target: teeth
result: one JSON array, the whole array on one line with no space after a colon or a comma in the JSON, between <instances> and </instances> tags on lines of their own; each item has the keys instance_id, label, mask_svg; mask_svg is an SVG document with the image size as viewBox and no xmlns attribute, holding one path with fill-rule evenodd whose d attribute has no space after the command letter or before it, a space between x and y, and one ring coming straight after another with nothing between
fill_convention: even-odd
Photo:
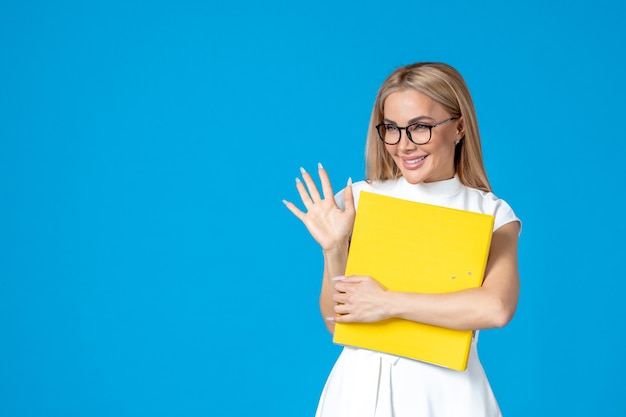
<instances>
[{"instance_id":1,"label":"teeth","mask_svg":"<svg viewBox=\"0 0 626 417\"><path fill-rule=\"evenodd\" d=\"M420 161L424 159L425 157L426 156L415 159L411 160L406 160L406 162L410 164L419 162Z\"/></svg>"}]
</instances>

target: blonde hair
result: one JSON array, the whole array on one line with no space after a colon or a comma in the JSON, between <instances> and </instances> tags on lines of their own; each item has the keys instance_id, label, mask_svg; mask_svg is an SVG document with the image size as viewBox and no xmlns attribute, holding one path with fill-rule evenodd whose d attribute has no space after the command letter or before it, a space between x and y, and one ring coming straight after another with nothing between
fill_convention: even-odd
<instances>
[{"instance_id":1,"label":"blonde hair","mask_svg":"<svg viewBox=\"0 0 626 417\"><path fill-rule=\"evenodd\" d=\"M485 191L491 191L484 165L477 119L472 99L468 88L460 73L452 67L444 63L423 62L401 67L396 70L384 81L379 90L374 104L367 136L366 153L366 177L369 181L399 178L401 174L377 133L376 126L383 121L385 99L394 92L411 89L424 94L443 106L453 117L462 117L462 122L464 137L456 147L454 164L456 174L462 184Z\"/></svg>"}]
</instances>

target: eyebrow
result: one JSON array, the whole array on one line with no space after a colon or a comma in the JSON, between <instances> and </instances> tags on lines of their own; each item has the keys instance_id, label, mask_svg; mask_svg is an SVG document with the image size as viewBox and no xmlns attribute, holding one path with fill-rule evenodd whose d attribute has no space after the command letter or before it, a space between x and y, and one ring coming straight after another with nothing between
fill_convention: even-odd
<instances>
[{"instance_id":1,"label":"eyebrow","mask_svg":"<svg viewBox=\"0 0 626 417\"><path fill-rule=\"evenodd\" d=\"M429 122L434 122L434 120L436 120L429 116L420 116L413 118L408 121L408 125L414 124L417 123L421 123L431 121ZM391 124L397 124L396 122L390 119L384 117L383 122Z\"/></svg>"}]
</instances>

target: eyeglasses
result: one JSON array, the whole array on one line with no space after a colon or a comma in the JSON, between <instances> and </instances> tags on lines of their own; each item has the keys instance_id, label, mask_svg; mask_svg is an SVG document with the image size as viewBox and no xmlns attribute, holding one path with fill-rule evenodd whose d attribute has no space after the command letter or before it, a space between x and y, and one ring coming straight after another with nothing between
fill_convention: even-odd
<instances>
[{"instance_id":1,"label":"eyeglasses","mask_svg":"<svg viewBox=\"0 0 626 417\"><path fill-rule=\"evenodd\" d=\"M382 123L376 126L380 139L385 143L389 145L394 145L400 142L401 136L401 130L405 130L408 139L415 144L420 145L426 144L431 140L432 134L432 129L448 122L460 118L458 117L452 117L433 125L418 123L411 124L405 127L400 127L393 124L388 124Z\"/></svg>"}]
</instances>

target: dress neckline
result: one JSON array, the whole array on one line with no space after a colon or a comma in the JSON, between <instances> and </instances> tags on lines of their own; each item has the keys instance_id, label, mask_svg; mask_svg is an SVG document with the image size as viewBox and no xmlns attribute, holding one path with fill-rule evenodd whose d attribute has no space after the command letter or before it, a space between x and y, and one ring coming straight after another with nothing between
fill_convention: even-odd
<instances>
[{"instance_id":1,"label":"dress neckline","mask_svg":"<svg viewBox=\"0 0 626 417\"><path fill-rule=\"evenodd\" d=\"M412 194L417 196L421 196L433 198L448 198L457 195L463 188L463 184L459 181L457 174L452 178L447 180L425 183L412 184L408 183L404 177L400 177L399 180L400 185Z\"/></svg>"}]
</instances>

